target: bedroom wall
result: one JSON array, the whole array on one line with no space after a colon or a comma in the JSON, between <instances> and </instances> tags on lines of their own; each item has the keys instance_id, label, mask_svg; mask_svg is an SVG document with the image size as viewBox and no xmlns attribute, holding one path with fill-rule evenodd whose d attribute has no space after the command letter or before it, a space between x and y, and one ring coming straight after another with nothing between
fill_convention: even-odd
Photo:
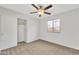
<instances>
[{"instance_id":1,"label":"bedroom wall","mask_svg":"<svg viewBox=\"0 0 79 59\"><path fill-rule=\"evenodd\" d=\"M70 47L76 49L78 49L79 51L79 9L75 9L75 10L70 11L57 15L55 15L51 17L45 18L40 20L40 39L48 41L54 43L65 46ZM48 33L47 30L47 21L49 20L53 20L54 19L60 19L61 26L60 30L61 29L60 33Z\"/></svg>"},{"instance_id":2,"label":"bedroom wall","mask_svg":"<svg viewBox=\"0 0 79 59\"><path fill-rule=\"evenodd\" d=\"M26 29L27 27L26 36L26 42L30 42L37 39L38 37L38 20L34 18L28 16L14 11L1 7L0 8L0 22L1 20L0 24L1 22L0 27L0 31L1 29L0 34L0 50L10 48L16 46L17 46L17 18L19 18L27 20Z\"/></svg>"},{"instance_id":3,"label":"bedroom wall","mask_svg":"<svg viewBox=\"0 0 79 59\"><path fill-rule=\"evenodd\" d=\"M0 30L1 28L0 35L0 50L12 47L17 46L17 24L16 26L17 22L17 18L19 18L27 20L26 29L27 27L26 36L26 42L29 43L36 40L40 38L40 39L45 40L50 42L59 44L65 46L77 49L79 49L79 35L78 37L79 33L79 25L78 27L79 23L79 9L77 9L63 13L58 15L54 15L54 16L42 19L37 19L32 17L30 17L27 15L26 15L19 13L13 11L5 8L0 7L0 22L1 20L0 24L1 23L0 27L1 25ZM61 21L61 32L59 33L48 33L47 30L47 22L48 20L52 20L54 19L60 19ZM38 21L40 20L40 22ZM40 25L40 29L39 27Z\"/></svg>"}]
</instances>

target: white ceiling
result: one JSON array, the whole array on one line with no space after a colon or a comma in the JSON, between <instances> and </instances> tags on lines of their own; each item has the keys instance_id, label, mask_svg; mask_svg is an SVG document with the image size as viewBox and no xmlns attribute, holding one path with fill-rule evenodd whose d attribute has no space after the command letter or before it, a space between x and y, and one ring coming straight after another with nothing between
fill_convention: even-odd
<instances>
[{"instance_id":1,"label":"white ceiling","mask_svg":"<svg viewBox=\"0 0 79 59\"><path fill-rule=\"evenodd\" d=\"M39 14L30 14L30 12L32 12L36 10L34 7L29 4L1 4L0 6L10 9L14 11L18 12L29 15L30 16L34 17L39 18L38 15ZM55 14L63 13L64 12L69 11L74 9L79 8L79 4L53 4L53 7L47 10L49 12L53 14L51 16ZM42 18L45 17L49 17L49 15L43 15ZM45 7L49 5L43 4L41 5ZM38 6L38 5L37 4L37 6Z\"/></svg>"}]
</instances>

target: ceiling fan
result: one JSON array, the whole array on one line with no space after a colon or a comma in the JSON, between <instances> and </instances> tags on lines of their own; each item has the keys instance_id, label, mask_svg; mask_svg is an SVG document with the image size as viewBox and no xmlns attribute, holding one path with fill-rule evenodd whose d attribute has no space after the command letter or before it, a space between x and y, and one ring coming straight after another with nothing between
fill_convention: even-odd
<instances>
[{"instance_id":1,"label":"ceiling fan","mask_svg":"<svg viewBox=\"0 0 79 59\"><path fill-rule=\"evenodd\" d=\"M50 5L48 5L48 6L44 8L44 7L40 5L38 8L35 4L32 4L33 7L36 8L37 11L33 12L30 12L30 14L38 13L39 17L40 17L44 14L51 15L51 13L45 11L48 9L54 6Z\"/></svg>"}]
</instances>

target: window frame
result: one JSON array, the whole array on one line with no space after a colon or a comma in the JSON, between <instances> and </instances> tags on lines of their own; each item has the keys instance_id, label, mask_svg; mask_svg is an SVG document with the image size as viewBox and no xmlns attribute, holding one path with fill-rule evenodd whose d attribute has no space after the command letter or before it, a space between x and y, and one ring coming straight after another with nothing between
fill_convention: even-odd
<instances>
[{"instance_id":1,"label":"window frame","mask_svg":"<svg viewBox=\"0 0 79 59\"><path fill-rule=\"evenodd\" d=\"M60 23L60 19L53 19L55 20L48 20L47 23L47 31L50 33L60 33L60 25L61 27ZM57 25L55 25L55 22L57 20L58 20L59 25L58 23L58 29L59 30L54 30L57 28L55 26L57 26ZM48 22L52 21L51 22L53 23L51 24L50 22L50 25L52 25L52 28L50 28L51 26L49 26Z\"/></svg>"}]
</instances>

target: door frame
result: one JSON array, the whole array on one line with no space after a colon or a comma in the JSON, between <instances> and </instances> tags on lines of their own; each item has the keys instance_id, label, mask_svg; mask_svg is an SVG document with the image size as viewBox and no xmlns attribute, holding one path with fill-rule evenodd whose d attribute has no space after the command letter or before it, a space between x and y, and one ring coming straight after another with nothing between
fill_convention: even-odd
<instances>
[{"instance_id":1,"label":"door frame","mask_svg":"<svg viewBox=\"0 0 79 59\"><path fill-rule=\"evenodd\" d=\"M23 20L24 22L24 33L25 31L24 36L24 41L22 42L26 42L27 38L26 40L27 34L27 28L26 30L27 24L27 20L19 18L17 18L17 46L19 42L18 41L19 37L18 39L19 35L18 37L19 33L18 35L18 31L19 27L18 29L19 25L18 27L19 23L19 20Z\"/></svg>"}]
</instances>

